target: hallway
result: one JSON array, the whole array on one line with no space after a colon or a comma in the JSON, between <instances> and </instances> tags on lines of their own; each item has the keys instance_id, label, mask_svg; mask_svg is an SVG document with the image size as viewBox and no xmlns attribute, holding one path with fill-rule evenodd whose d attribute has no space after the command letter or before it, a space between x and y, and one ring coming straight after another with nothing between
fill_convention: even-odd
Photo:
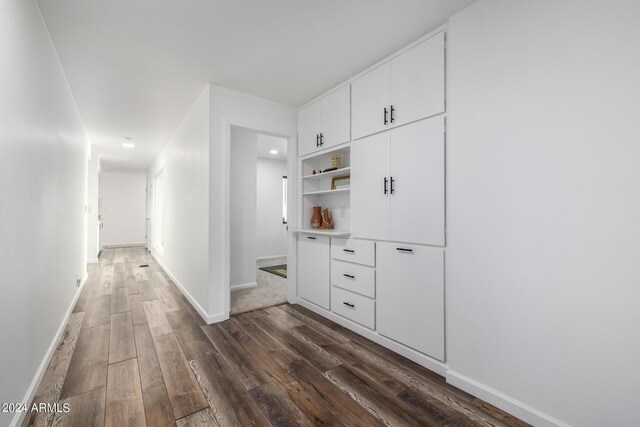
<instances>
[{"instance_id":1,"label":"hallway","mask_svg":"<svg viewBox=\"0 0 640 427\"><path fill-rule=\"evenodd\" d=\"M33 401L39 403L59 403L61 410L57 414L31 413L25 419L23 426L113 426L320 425L492 425L525 425L520 421L445 383L443 378L297 305L284 305L233 316L231 320L215 325L206 325L156 262L143 248L104 249L98 265L93 265L89 279L73 311L62 341L54 355ZM66 415L62 409L67 402L72 410Z\"/></svg>"}]
</instances>

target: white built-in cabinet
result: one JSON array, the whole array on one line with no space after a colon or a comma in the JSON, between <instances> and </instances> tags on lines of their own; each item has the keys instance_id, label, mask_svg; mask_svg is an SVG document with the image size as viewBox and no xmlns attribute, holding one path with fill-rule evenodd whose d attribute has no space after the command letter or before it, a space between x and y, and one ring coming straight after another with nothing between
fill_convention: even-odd
<instances>
[{"instance_id":1,"label":"white built-in cabinet","mask_svg":"<svg viewBox=\"0 0 640 427\"><path fill-rule=\"evenodd\" d=\"M352 82L352 138L356 139L427 117L445 112L445 54L444 33L441 32L415 46L389 61L372 70Z\"/></svg>"},{"instance_id":2,"label":"white built-in cabinet","mask_svg":"<svg viewBox=\"0 0 640 427\"><path fill-rule=\"evenodd\" d=\"M300 157L344 143L349 142L351 138L350 99L350 86L346 85L340 88L300 110L298 117L298 148Z\"/></svg>"},{"instance_id":3,"label":"white built-in cabinet","mask_svg":"<svg viewBox=\"0 0 640 427\"><path fill-rule=\"evenodd\" d=\"M300 212L297 233L297 287L299 303L389 347L406 355L420 354L420 360L445 362L444 287L445 205L445 47L445 32L440 32L408 49L358 78L299 110L298 121ZM312 230L309 222L315 206L331 209L335 225L334 230ZM341 160L339 169L333 170L332 158Z\"/></svg>"},{"instance_id":4,"label":"white built-in cabinet","mask_svg":"<svg viewBox=\"0 0 640 427\"><path fill-rule=\"evenodd\" d=\"M445 361L444 338L444 250L440 248L386 242L376 244L377 256L376 282L377 304L376 319L377 329L380 334L441 361Z\"/></svg>"},{"instance_id":5,"label":"white built-in cabinet","mask_svg":"<svg viewBox=\"0 0 640 427\"><path fill-rule=\"evenodd\" d=\"M444 245L445 237L445 126L444 116L436 116L373 135L353 142L351 149L351 230L352 237L436 245Z\"/></svg>"},{"instance_id":6,"label":"white built-in cabinet","mask_svg":"<svg viewBox=\"0 0 640 427\"><path fill-rule=\"evenodd\" d=\"M323 236L316 236L300 234L298 238L297 247L297 254L298 258L297 269L298 296L318 306L330 310L330 238Z\"/></svg>"}]
</instances>

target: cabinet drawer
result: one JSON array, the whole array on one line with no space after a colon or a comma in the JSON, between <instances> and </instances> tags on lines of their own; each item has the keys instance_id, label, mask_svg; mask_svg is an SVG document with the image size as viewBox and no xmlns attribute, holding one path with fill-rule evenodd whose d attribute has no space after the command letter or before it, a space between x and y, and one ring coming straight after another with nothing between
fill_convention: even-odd
<instances>
[{"instance_id":1,"label":"cabinet drawer","mask_svg":"<svg viewBox=\"0 0 640 427\"><path fill-rule=\"evenodd\" d=\"M375 298L375 269L372 267L351 263L333 259L331 263L331 284L340 288L364 295L371 298Z\"/></svg>"},{"instance_id":2,"label":"cabinet drawer","mask_svg":"<svg viewBox=\"0 0 640 427\"><path fill-rule=\"evenodd\" d=\"M348 239L333 238L331 244L331 258L345 261L372 266L375 266L375 242L371 241Z\"/></svg>"},{"instance_id":3,"label":"cabinet drawer","mask_svg":"<svg viewBox=\"0 0 640 427\"><path fill-rule=\"evenodd\" d=\"M375 302L371 299L336 287L332 287L331 292L331 304L333 312L371 329L375 329Z\"/></svg>"}]
</instances>

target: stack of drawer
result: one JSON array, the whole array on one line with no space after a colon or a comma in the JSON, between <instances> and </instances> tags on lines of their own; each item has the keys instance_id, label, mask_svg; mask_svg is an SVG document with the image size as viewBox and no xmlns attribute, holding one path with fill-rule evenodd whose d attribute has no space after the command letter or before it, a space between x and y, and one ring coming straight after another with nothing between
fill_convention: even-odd
<instances>
[{"instance_id":1,"label":"stack of drawer","mask_svg":"<svg viewBox=\"0 0 640 427\"><path fill-rule=\"evenodd\" d=\"M331 238L331 308L333 312L368 328L375 329L375 242L371 241L349 239Z\"/></svg>"}]
</instances>

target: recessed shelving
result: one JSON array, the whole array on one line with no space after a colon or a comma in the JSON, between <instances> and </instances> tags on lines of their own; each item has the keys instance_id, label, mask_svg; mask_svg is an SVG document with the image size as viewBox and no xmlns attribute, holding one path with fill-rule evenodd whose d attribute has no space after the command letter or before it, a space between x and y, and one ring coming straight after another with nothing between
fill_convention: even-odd
<instances>
[{"instance_id":1,"label":"recessed shelving","mask_svg":"<svg viewBox=\"0 0 640 427\"><path fill-rule=\"evenodd\" d=\"M350 191L350 188L339 188L341 189L312 191L303 193L304 196L320 195L325 194L333 194L346 193Z\"/></svg>"},{"instance_id":2,"label":"recessed shelving","mask_svg":"<svg viewBox=\"0 0 640 427\"><path fill-rule=\"evenodd\" d=\"M350 167L346 167L327 172L320 173L313 175L308 175L303 177L304 180L316 180L326 178L348 174L350 173Z\"/></svg>"}]
</instances>

